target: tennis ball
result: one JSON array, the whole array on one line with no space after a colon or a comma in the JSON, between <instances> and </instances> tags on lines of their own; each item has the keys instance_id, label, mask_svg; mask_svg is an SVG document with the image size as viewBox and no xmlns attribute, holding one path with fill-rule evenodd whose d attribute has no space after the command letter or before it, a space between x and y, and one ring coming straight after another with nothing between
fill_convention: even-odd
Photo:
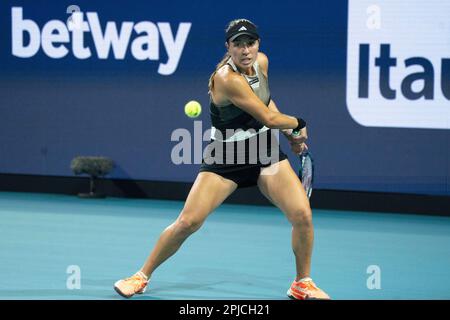
<instances>
[{"instance_id":1,"label":"tennis ball","mask_svg":"<svg viewBox=\"0 0 450 320\"><path fill-rule=\"evenodd\" d=\"M188 117L193 118L194 118L198 117L201 113L201 107L200 103L194 100L187 102L184 108L185 113Z\"/></svg>"}]
</instances>

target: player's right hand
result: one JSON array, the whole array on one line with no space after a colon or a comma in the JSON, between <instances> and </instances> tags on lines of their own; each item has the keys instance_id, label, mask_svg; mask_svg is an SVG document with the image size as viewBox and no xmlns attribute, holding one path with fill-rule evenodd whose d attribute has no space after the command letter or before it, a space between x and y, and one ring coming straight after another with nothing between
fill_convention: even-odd
<instances>
[{"instance_id":1,"label":"player's right hand","mask_svg":"<svg viewBox=\"0 0 450 320\"><path fill-rule=\"evenodd\" d=\"M307 150L308 150L308 145L307 147L306 143L296 144L298 143L290 143L291 147L291 151L295 154L300 154Z\"/></svg>"}]
</instances>

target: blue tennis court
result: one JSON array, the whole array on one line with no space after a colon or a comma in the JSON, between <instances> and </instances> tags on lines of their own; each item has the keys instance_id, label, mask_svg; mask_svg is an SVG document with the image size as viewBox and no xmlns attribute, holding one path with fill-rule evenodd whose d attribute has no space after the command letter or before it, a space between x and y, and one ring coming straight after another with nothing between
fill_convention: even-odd
<instances>
[{"instance_id":1,"label":"blue tennis court","mask_svg":"<svg viewBox=\"0 0 450 320\"><path fill-rule=\"evenodd\" d=\"M155 200L113 198L98 200L79 199L75 196L44 194L0 192L0 299L123 299L113 291L113 282L138 271L162 230L175 220L184 202ZM450 218L434 216L319 210L313 210L315 241L312 264L312 278L334 299L450 299ZM155 271L146 293L132 299L187 299L288 299L285 294L295 274L294 258L291 250L290 239L291 225L276 207L222 204L208 219L202 228L186 241L178 253ZM79 289L70 287L74 268L79 271ZM370 284L374 275L373 270L377 270L378 284L374 289Z\"/></svg>"}]
</instances>

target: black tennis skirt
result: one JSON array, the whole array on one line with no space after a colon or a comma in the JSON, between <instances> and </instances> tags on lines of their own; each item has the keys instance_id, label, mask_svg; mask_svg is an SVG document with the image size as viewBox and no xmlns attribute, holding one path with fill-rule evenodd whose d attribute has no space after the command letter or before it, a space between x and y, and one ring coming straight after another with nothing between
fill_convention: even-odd
<instances>
[{"instance_id":1,"label":"black tennis skirt","mask_svg":"<svg viewBox=\"0 0 450 320\"><path fill-rule=\"evenodd\" d=\"M200 172L212 172L235 182L239 188L250 187L256 185L261 169L288 158L286 154L281 150L277 136L269 129L250 138L240 141L226 142L211 140L205 149Z\"/></svg>"}]
</instances>

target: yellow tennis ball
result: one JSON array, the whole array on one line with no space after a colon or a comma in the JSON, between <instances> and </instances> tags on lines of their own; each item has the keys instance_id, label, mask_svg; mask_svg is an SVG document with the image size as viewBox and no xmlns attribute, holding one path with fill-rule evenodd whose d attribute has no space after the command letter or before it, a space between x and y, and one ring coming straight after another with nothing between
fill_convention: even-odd
<instances>
[{"instance_id":1,"label":"yellow tennis ball","mask_svg":"<svg viewBox=\"0 0 450 320\"><path fill-rule=\"evenodd\" d=\"M201 113L202 109L200 103L194 100L187 102L184 109L186 115L191 118L195 118L199 116Z\"/></svg>"}]
</instances>

